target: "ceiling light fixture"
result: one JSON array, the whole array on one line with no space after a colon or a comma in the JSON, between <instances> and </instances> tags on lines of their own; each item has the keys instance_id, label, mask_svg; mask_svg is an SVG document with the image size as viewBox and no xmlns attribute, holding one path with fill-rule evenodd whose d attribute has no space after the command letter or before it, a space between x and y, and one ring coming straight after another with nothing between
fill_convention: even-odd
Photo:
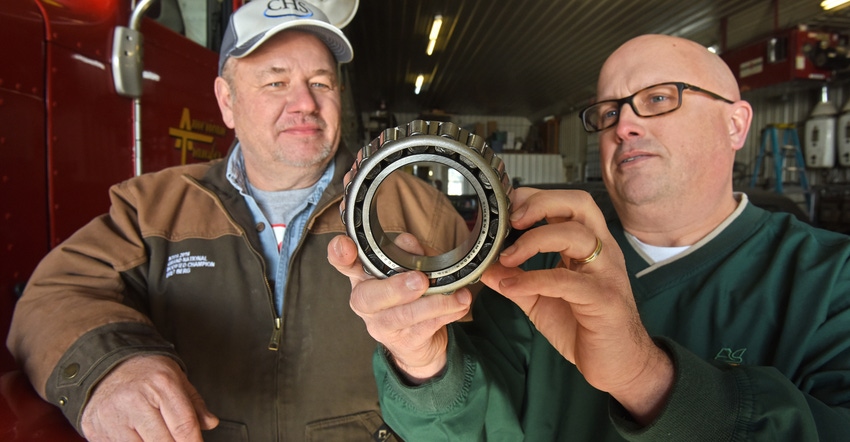
<instances>
[{"instance_id":1,"label":"ceiling light fixture","mask_svg":"<svg viewBox=\"0 0 850 442\"><path fill-rule=\"evenodd\" d=\"M848 3L849 0L823 0L820 5L824 10L829 10L844 6Z\"/></svg>"},{"instance_id":2,"label":"ceiling light fixture","mask_svg":"<svg viewBox=\"0 0 850 442\"><path fill-rule=\"evenodd\" d=\"M415 94L419 94L424 81L424 76L421 74L417 76L415 83Z\"/></svg>"},{"instance_id":3,"label":"ceiling light fixture","mask_svg":"<svg viewBox=\"0 0 850 442\"><path fill-rule=\"evenodd\" d=\"M436 41L437 40L429 40L429 42L426 50L426 54L430 56L430 54L431 56L435 47Z\"/></svg>"},{"instance_id":4,"label":"ceiling light fixture","mask_svg":"<svg viewBox=\"0 0 850 442\"><path fill-rule=\"evenodd\" d=\"M442 24L442 16L438 14L434 18L429 36L429 42L426 50L426 54L430 56L433 52ZM850 0L844 0L849 2Z\"/></svg>"}]
</instances>

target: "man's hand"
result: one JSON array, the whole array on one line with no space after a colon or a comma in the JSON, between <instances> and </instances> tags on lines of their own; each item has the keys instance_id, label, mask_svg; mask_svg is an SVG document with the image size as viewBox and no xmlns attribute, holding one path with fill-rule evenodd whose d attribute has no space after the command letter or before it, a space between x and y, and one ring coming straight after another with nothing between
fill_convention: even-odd
<instances>
[{"instance_id":1,"label":"man's hand","mask_svg":"<svg viewBox=\"0 0 850 442\"><path fill-rule=\"evenodd\" d=\"M608 392L630 411L639 422L648 423L662 406L673 380L672 363L666 353L655 345L642 324L631 289L623 255L607 228L603 215L588 193L579 191L541 191L529 188L517 188L512 194L512 227L519 230L531 228L501 254L499 262L489 267L482 277L484 283L513 301L525 312L536 327L566 359L576 365L587 381L597 389ZM559 252L563 261L557 268L525 272L516 267L540 252ZM575 263L593 255L599 238L602 244L601 252L591 261L581 264ZM544 219L546 224L530 228Z\"/></svg>"},{"instance_id":2,"label":"man's hand","mask_svg":"<svg viewBox=\"0 0 850 442\"><path fill-rule=\"evenodd\" d=\"M99 382L95 388L82 416L82 427L85 437L91 441L181 441L202 442L201 430L211 429L218 425L218 418L208 411L202 399L175 361L167 356L136 356L121 363Z\"/></svg>"},{"instance_id":3,"label":"man's hand","mask_svg":"<svg viewBox=\"0 0 850 442\"><path fill-rule=\"evenodd\" d=\"M349 277L352 285L350 304L354 312L363 319L371 336L383 345L392 354L393 362L411 383L418 384L440 373L446 364L447 335L446 324L461 319L469 310L472 297L468 288L461 289L450 295L422 296L428 287L428 281L423 272L409 271L384 279L377 279L364 273L354 242L344 234L332 239L328 249L328 261L341 273ZM394 243L409 253L425 254L413 235L401 234Z\"/></svg>"}]
</instances>

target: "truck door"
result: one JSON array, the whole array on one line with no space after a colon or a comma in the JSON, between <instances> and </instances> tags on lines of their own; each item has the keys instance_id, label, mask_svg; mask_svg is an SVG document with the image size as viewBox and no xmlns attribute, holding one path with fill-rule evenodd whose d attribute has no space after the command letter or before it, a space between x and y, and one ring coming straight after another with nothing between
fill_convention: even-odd
<instances>
[{"instance_id":1,"label":"truck door","mask_svg":"<svg viewBox=\"0 0 850 442\"><path fill-rule=\"evenodd\" d=\"M150 172L174 165L223 157L234 137L223 125L213 91L222 29L235 2L215 0L4 0L0 13L0 63L0 257L0 325L4 343L14 301L42 256L87 222L108 210L108 187L136 175L137 170ZM115 87L113 49L116 29L129 26L136 12L142 52L138 98L128 97ZM3 344L0 348L0 369L14 366Z\"/></svg>"}]
</instances>

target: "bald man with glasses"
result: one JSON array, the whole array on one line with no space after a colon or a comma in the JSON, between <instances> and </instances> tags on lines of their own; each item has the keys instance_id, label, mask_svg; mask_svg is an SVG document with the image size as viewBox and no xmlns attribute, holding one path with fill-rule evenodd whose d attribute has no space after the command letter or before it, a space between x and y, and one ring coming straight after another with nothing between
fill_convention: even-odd
<instances>
[{"instance_id":1,"label":"bald man with glasses","mask_svg":"<svg viewBox=\"0 0 850 442\"><path fill-rule=\"evenodd\" d=\"M580 191L542 191L519 187L512 195L512 228L525 231L481 277L487 287L473 299L467 288L446 296L421 296L428 284L423 274L411 271L378 281L362 273L352 240L337 236L329 245L329 261L352 281L351 306L381 345L374 357L374 368L385 420L406 440L607 441L717 441L746 440L783 441L846 440L850 425L850 237L810 227L789 214L771 213L751 205L744 194L732 192L734 154L744 145L752 118L752 107L740 98L735 78L723 60L694 42L669 36L647 35L626 42L608 58L600 73L596 102L580 113L586 131L598 133L603 178L619 218L607 222L588 194ZM472 322L452 322L472 309Z\"/></svg>"}]
</instances>

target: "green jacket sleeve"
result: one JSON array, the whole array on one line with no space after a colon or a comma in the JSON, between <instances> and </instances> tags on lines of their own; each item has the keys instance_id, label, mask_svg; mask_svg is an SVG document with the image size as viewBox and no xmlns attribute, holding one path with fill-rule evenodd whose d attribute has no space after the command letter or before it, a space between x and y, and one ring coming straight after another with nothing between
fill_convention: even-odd
<instances>
[{"instance_id":1,"label":"green jacket sleeve","mask_svg":"<svg viewBox=\"0 0 850 442\"><path fill-rule=\"evenodd\" d=\"M488 360L489 364L480 364L479 353L475 349L488 343L474 341L456 324L449 327L448 362L444 374L419 386L406 385L388 360L382 346L376 353L373 361L384 417L391 427L406 440L426 440L430 441L451 440L473 441L478 440L522 440L523 436L518 405L522 402L523 388L512 380L523 378L522 370L524 355L513 353L522 347L510 345L521 340L501 340L505 348L489 347L488 353L512 352L514 357ZM480 322L484 318L475 318Z\"/></svg>"},{"instance_id":2,"label":"green jacket sleeve","mask_svg":"<svg viewBox=\"0 0 850 442\"><path fill-rule=\"evenodd\" d=\"M639 427L616 401L611 400L610 409L614 425L628 441L655 441L669 439L670 434L690 434L689 441L740 440L789 441L844 441L850 433L850 409L843 407L831 407L809 394L805 393L775 368L763 366L732 366L708 363L669 339L657 339L658 343L668 351L676 366L676 377L673 390L661 415L649 426ZM835 381L842 379L835 385L847 385L850 380L850 373L844 371L828 374ZM820 388L830 389L829 382Z\"/></svg>"}]
</instances>

